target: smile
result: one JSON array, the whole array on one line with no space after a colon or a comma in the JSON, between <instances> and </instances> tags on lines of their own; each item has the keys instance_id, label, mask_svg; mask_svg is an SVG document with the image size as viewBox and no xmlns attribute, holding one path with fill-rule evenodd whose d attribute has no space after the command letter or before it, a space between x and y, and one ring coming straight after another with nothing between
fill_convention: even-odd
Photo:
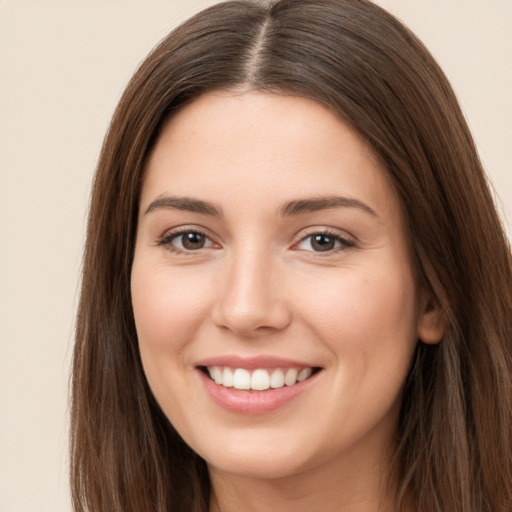
<instances>
[{"instance_id":1,"label":"smile","mask_svg":"<svg viewBox=\"0 0 512 512\"><path fill-rule=\"evenodd\" d=\"M246 415L254 415L265 414L287 406L303 395L308 395L310 390L315 388L315 384L324 372L322 367L309 364L305 361L299 361L263 354L253 357L244 357L227 355L209 357L197 362L195 366L199 379L208 396L218 405L229 412Z\"/></svg>"},{"instance_id":2,"label":"smile","mask_svg":"<svg viewBox=\"0 0 512 512\"><path fill-rule=\"evenodd\" d=\"M244 390L265 391L271 389L278 389L287 386L293 386L308 379L314 373L314 368L310 367L302 368L273 368L269 369L257 368L253 370L242 368L235 368L227 366L207 366L206 369L211 379L217 384L229 388L233 388L239 390Z\"/></svg>"}]
</instances>

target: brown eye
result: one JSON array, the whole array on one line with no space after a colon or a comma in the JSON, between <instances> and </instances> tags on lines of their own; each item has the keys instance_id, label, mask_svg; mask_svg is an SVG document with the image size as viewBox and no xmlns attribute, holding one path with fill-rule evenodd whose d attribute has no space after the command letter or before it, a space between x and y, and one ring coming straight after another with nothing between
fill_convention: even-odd
<instances>
[{"instance_id":1,"label":"brown eye","mask_svg":"<svg viewBox=\"0 0 512 512\"><path fill-rule=\"evenodd\" d=\"M185 250L195 250L203 248L205 246L206 238L202 233L194 232L190 232L182 234L178 238L178 240L181 236L181 244Z\"/></svg>"},{"instance_id":2,"label":"brown eye","mask_svg":"<svg viewBox=\"0 0 512 512\"><path fill-rule=\"evenodd\" d=\"M319 253L324 252L335 252L339 250L347 249L355 246L354 242L341 237L339 235L326 232L319 232L307 236L301 240L297 247L302 250Z\"/></svg>"},{"instance_id":3,"label":"brown eye","mask_svg":"<svg viewBox=\"0 0 512 512\"><path fill-rule=\"evenodd\" d=\"M212 241L209 237L202 233L197 231L183 231L172 233L166 236L161 240L160 244L175 252L191 252L200 250L204 248L207 248L213 245Z\"/></svg>"},{"instance_id":4,"label":"brown eye","mask_svg":"<svg viewBox=\"0 0 512 512\"><path fill-rule=\"evenodd\" d=\"M314 251L320 252L329 251L335 248L336 240L335 238L327 235L321 234L316 234L311 237L311 246Z\"/></svg>"}]
</instances>

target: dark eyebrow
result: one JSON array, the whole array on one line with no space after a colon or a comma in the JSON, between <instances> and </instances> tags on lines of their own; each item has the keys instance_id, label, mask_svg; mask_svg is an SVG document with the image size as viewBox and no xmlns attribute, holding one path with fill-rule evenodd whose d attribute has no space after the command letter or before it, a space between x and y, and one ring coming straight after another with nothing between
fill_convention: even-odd
<instances>
[{"instance_id":1,"label":"dark eyebrow","mask_svg":"<svg viewBox=\"0 0 512 512\"><path fill-rule=\"evenodd\" d=\"M294 216L332 208L345 207L358 208L373 216L378 218L377 213L371 207L359 200L340 196L327 196L325 197L318 197L305 199L295 200L286 203L281 207L279 209L279 213L284 216Z\"/></svg>"},{"instance_id":2,"label":"dark eyebrow","mask_svg":"<svg viewBox=\"0 0 512 512\"><path fill-rule=\"evenodd\" d=\"M174 197L167 196L163 197L159 197L150 204L145 211L146 214L159 209L172 209L188 211L218 217L222 217L223 215L222 209L210 203L200 200L187 197Z\"/></svg>"}]
</instances>

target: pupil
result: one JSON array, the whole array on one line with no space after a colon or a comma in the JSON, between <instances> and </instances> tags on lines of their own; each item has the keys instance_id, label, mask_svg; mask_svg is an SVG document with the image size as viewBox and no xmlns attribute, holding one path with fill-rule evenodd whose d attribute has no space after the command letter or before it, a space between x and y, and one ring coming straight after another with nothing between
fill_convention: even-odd
<instances>
[{"instance_id":1,"label":"pupil","mask_svg":"<svg viewBox=\"0 0 512 512\"><path fill-rule=\"evenodd\" d=\"M199 233L194 233L192 232L184 234L182 239L183 247L190 250L202 248L205 242L205 236Z\"/></svg>"},{"instance_id":2,"label":"pupil","mask_svg":"<svg viewBox=\"0 0 512 512\"><path fill-rule=\"evenodd\" d=\"M317 251L328 251L333 249L335 244L335 240L328 236L319 234L314 236L312 242L313 248Z\"/></svg>"}]
</instances>

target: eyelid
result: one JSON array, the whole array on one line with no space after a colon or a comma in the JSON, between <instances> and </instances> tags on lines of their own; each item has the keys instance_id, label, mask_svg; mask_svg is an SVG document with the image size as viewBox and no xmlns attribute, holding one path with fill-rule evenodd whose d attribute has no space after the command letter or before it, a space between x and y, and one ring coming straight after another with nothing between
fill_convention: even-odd
<instances>
[{"instance_id":1,"label":"eyelid","mask_svg":"<svg viewBox=\"0 0 512 512\"><path fill-rule=\"evenodd\" d=\"M183 226L179 226L168 230L156 240L156 245L161 246L172 252L179 254L193 254L198 253L205 249L216 248L220 245L209 232L209 231L201 227L194 225L185 225ZM186 250L172 245L172 241L182 235L187 233L197 233L203 236L212 243L206 247L204 247L194 250ZM216 245L217 247L211 247Z\"/></svg>"},{"instance_id":2,"label":"eyelid","mask_svg":"<svg viewBox=\"0 0 512 512\"><path fill-rule=\"evenodd\" d=\"M299 236L297 241L293 243L292 249L299 250L312 253L319 256L328 256L338 252L348 250L358 246L355 237L345 231L341 232L338 230L332 228L317 226L309 228L308 227L306 232L302 231ZM322 235L333 238L342 245L327 251L318 251L302 249L298 248L298 245L314 235Z\"/></svg>"},{"instance_id":3,"label":"eyelid","mask_svg":"<svg viewBox=\"0 0 512 512\"><path fill-rule=\"evenodd\" d=\"M354 236L344 231L333 228L322 226L313 226L303 230L296 236L296 240L292 244L291 249L312 253L318 256L328 256L343 251L351 249L357 246L357 242ZM201 252L206 249L215 249L220 248L221 244L216 241L217 237L211 235L209 230L197 225L182 225L167 230L156 241L155 245L164 247L172 252L180 254L192 254ZM171 244L173 240L186 233L198 233L205 237L210 243L207 247L203 247L193 250L182 249ZM323 235L334 239L341 244L337 247L324 251L318 251L302 249L297 246L314 235Z\"/></svg>"}]
</instances>

